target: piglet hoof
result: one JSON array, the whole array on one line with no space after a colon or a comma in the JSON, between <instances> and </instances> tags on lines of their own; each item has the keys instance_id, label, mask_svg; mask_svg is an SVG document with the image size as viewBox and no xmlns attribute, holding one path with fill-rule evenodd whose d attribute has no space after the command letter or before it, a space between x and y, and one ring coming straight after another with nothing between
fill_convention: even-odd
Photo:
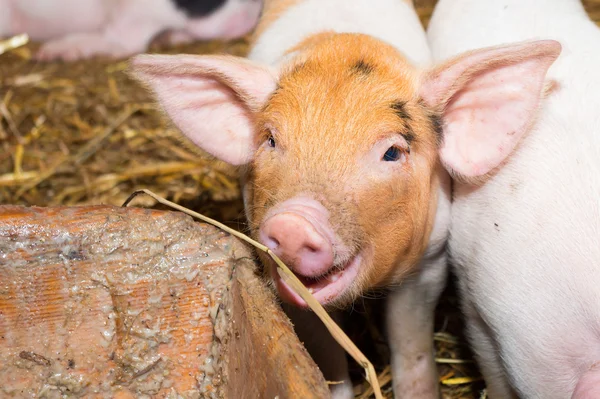
<instances>
[{"instance_id":1,"label":"piglet hoof","mask_svg":"<svg viewBox=\"0 0 600 399\"><path fill-rule=\"evenodd\" d=\"M75 36L69 36L56 40L50 41L42 45L36 54L35 59L41 61L52 61L56 60L73 61L90 58L97 55L109 56L113 58L121 58L130 55L130 52L126 50L118 44L108 42L100 36L88 35L77 35Z\"/></svg>"},{"instance_id":2,"label":"piglet hoof","mask_svg":"<svg viewBox=\"0 0 600 399\"><path fill-rule=\"evenodd\" d=\"M330 385L331 397L333 399L352 399L355 397L352 384L349 380L345 380L345 381L339 384L334 384Z\"/></svg>"}]
</instances>

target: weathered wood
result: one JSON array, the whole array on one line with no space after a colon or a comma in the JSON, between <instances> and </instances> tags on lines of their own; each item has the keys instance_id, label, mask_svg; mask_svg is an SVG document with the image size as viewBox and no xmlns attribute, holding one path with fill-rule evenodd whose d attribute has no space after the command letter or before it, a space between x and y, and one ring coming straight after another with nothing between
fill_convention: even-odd
<instances>
[{"instance_id":1,"label":"weathered wood","mask_svg":"<svg viewBox=\"0 0 600 399\"><path fill-rule=\"evenodd\" d=\"M256 275L251 253L240 241L211 226L193 222L189 217L179 213L103 206L82 207L32 208L0 206L0 397L91 397L276 398L319 398L328 396L327 386L321 374L293 332L290 322L277 305L275 298Z\"/></svg>"}]
</instances>

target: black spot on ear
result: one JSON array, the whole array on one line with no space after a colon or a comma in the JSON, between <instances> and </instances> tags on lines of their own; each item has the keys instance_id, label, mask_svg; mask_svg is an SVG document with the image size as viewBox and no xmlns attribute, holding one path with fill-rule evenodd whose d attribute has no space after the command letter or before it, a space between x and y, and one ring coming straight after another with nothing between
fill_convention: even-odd
<instances>
[{"instance_id":1,"label":"black spot on ear","mask_svg":"<svg viewBox=\"0 0 600 399\"><path fill-rule=\"evenodd\" d=\"M406 103L406 101L397 101L393 103L392 103L391 107L400 118L406 120L411 120L411 118L405 107Z\"/></svg>"},{"instance_id":2,"label":"black spot on ear","mask_svg":"<svg viewBox=\"0 0 600 399\"><path fill-rule=\"evenodd\" d=\"M429 116L430 121L435 134L438 145L441 145L443 141L443 121L440 114L436 113L430 113Z\"/></svg>"},{"instance_id":3,"label":"black spot on ear","mask_svg":"<svg viewBox=\"0 0 600 399\"><path fill-rule=\"evenodd\" d=\"M374 67L363 60L361 59L356 62L351 68L353 73L355 73L363 75L367 75L371 74L374 70Z\"/></svg>"}]
</instances>

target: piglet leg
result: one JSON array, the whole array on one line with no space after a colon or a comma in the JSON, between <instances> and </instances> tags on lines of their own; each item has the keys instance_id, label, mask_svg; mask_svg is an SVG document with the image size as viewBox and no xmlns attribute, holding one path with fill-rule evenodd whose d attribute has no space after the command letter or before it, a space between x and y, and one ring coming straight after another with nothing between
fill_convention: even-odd
<instances>
[{"instance_id":1,"label":"piglet leg","mask_svg":"<svg viewBox=\"0 0 600 399\"><path fill-rule=\"evenodd\" d=\"M405 281L389 295L386 314L388 335L390 344L394 393L396 398L405 398L426 399L439 397L439 386L434 358L433 335L434 311L440 295L444 288L447 274L446 255L442 254L432 261L424 261L418 274Z\"/></svg>"},{"instance_id":2,"label":"piglet leg","mask_svg":"<svg viewBox=\"0 0 600 399\"><path fill-rule=\"evenodd\" d=\"M329 385L332 395L332 399L354 399L353 388L348 371L348 364L345 352L334 339L323 324L313 312L301 309L284 304L284 309L294 325L295 332L321 370L326 380L336 382L343 381L342 383ZM339 325L342 318L340 313L332 313L331 316Z\"/></svg>"},{"instance_id":3,"label":"piglet leg","mask_svg":"<svg viewBox=\"0 0 600 399\"><path fill-rule=\"evenodd\" d=\"M491 399L516 399L517 397L508 381L503 364L500 357L500 350L491 334L491 330L475 309L469 297L469 293L463 288L462 299L462 305L466 320L466 331L480 370L486 382L486 387L487 397Z\"/></svg>"},{"instance_id":4,"label":"piglet leg","mask_svg":"<svg viewBox=\"0 0 600 399\"><path fill-rule=\"evenodd\" d=\"M571 398L574 399L591 399L600 397L600 363L596 363L580 378L576 386Z\"/></svg>"}]
</instances>

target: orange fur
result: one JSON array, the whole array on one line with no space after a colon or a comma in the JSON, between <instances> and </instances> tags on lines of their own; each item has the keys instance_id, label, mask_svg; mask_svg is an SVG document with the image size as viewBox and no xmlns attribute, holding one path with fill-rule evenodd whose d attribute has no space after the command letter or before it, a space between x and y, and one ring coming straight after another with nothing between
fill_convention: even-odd
<instances>
[{"instance_id":1,"label":"orange fur","mask_svg":"<svg viewBox=\"0 0 600 399\"><path fill-rule=\"evenodd\" d=\"M263 144L272 128L276 131L277 153L259 148L250 172L248 192L252 206L250 218L252 231L256 232L268 208L301 193L311 193L331 211L330 222L337 235L356 252L363 249L366 253L358 279L353 285L351 295L340 300L339 305L370 288L398 283L413 271L427 246L435 214L439 182L434 171L439 167L437 157L437 140L428 109L420 101L418 90L419 71L408 63L399 52L387 44L365 35L323 33L306 39L295 49L300 52L282 71L277 89L261 112L257 114L257 145ZM408 130L414 134L407 162L390 174L374 174L370 164L363 160L376 142L385 137L404 133ZM405 108L410 120L400 118L390 106L397 101L406 102ZM371 71L362 73L354 68L360 62L369 67Z\"/></svg>"}]
</instances>

